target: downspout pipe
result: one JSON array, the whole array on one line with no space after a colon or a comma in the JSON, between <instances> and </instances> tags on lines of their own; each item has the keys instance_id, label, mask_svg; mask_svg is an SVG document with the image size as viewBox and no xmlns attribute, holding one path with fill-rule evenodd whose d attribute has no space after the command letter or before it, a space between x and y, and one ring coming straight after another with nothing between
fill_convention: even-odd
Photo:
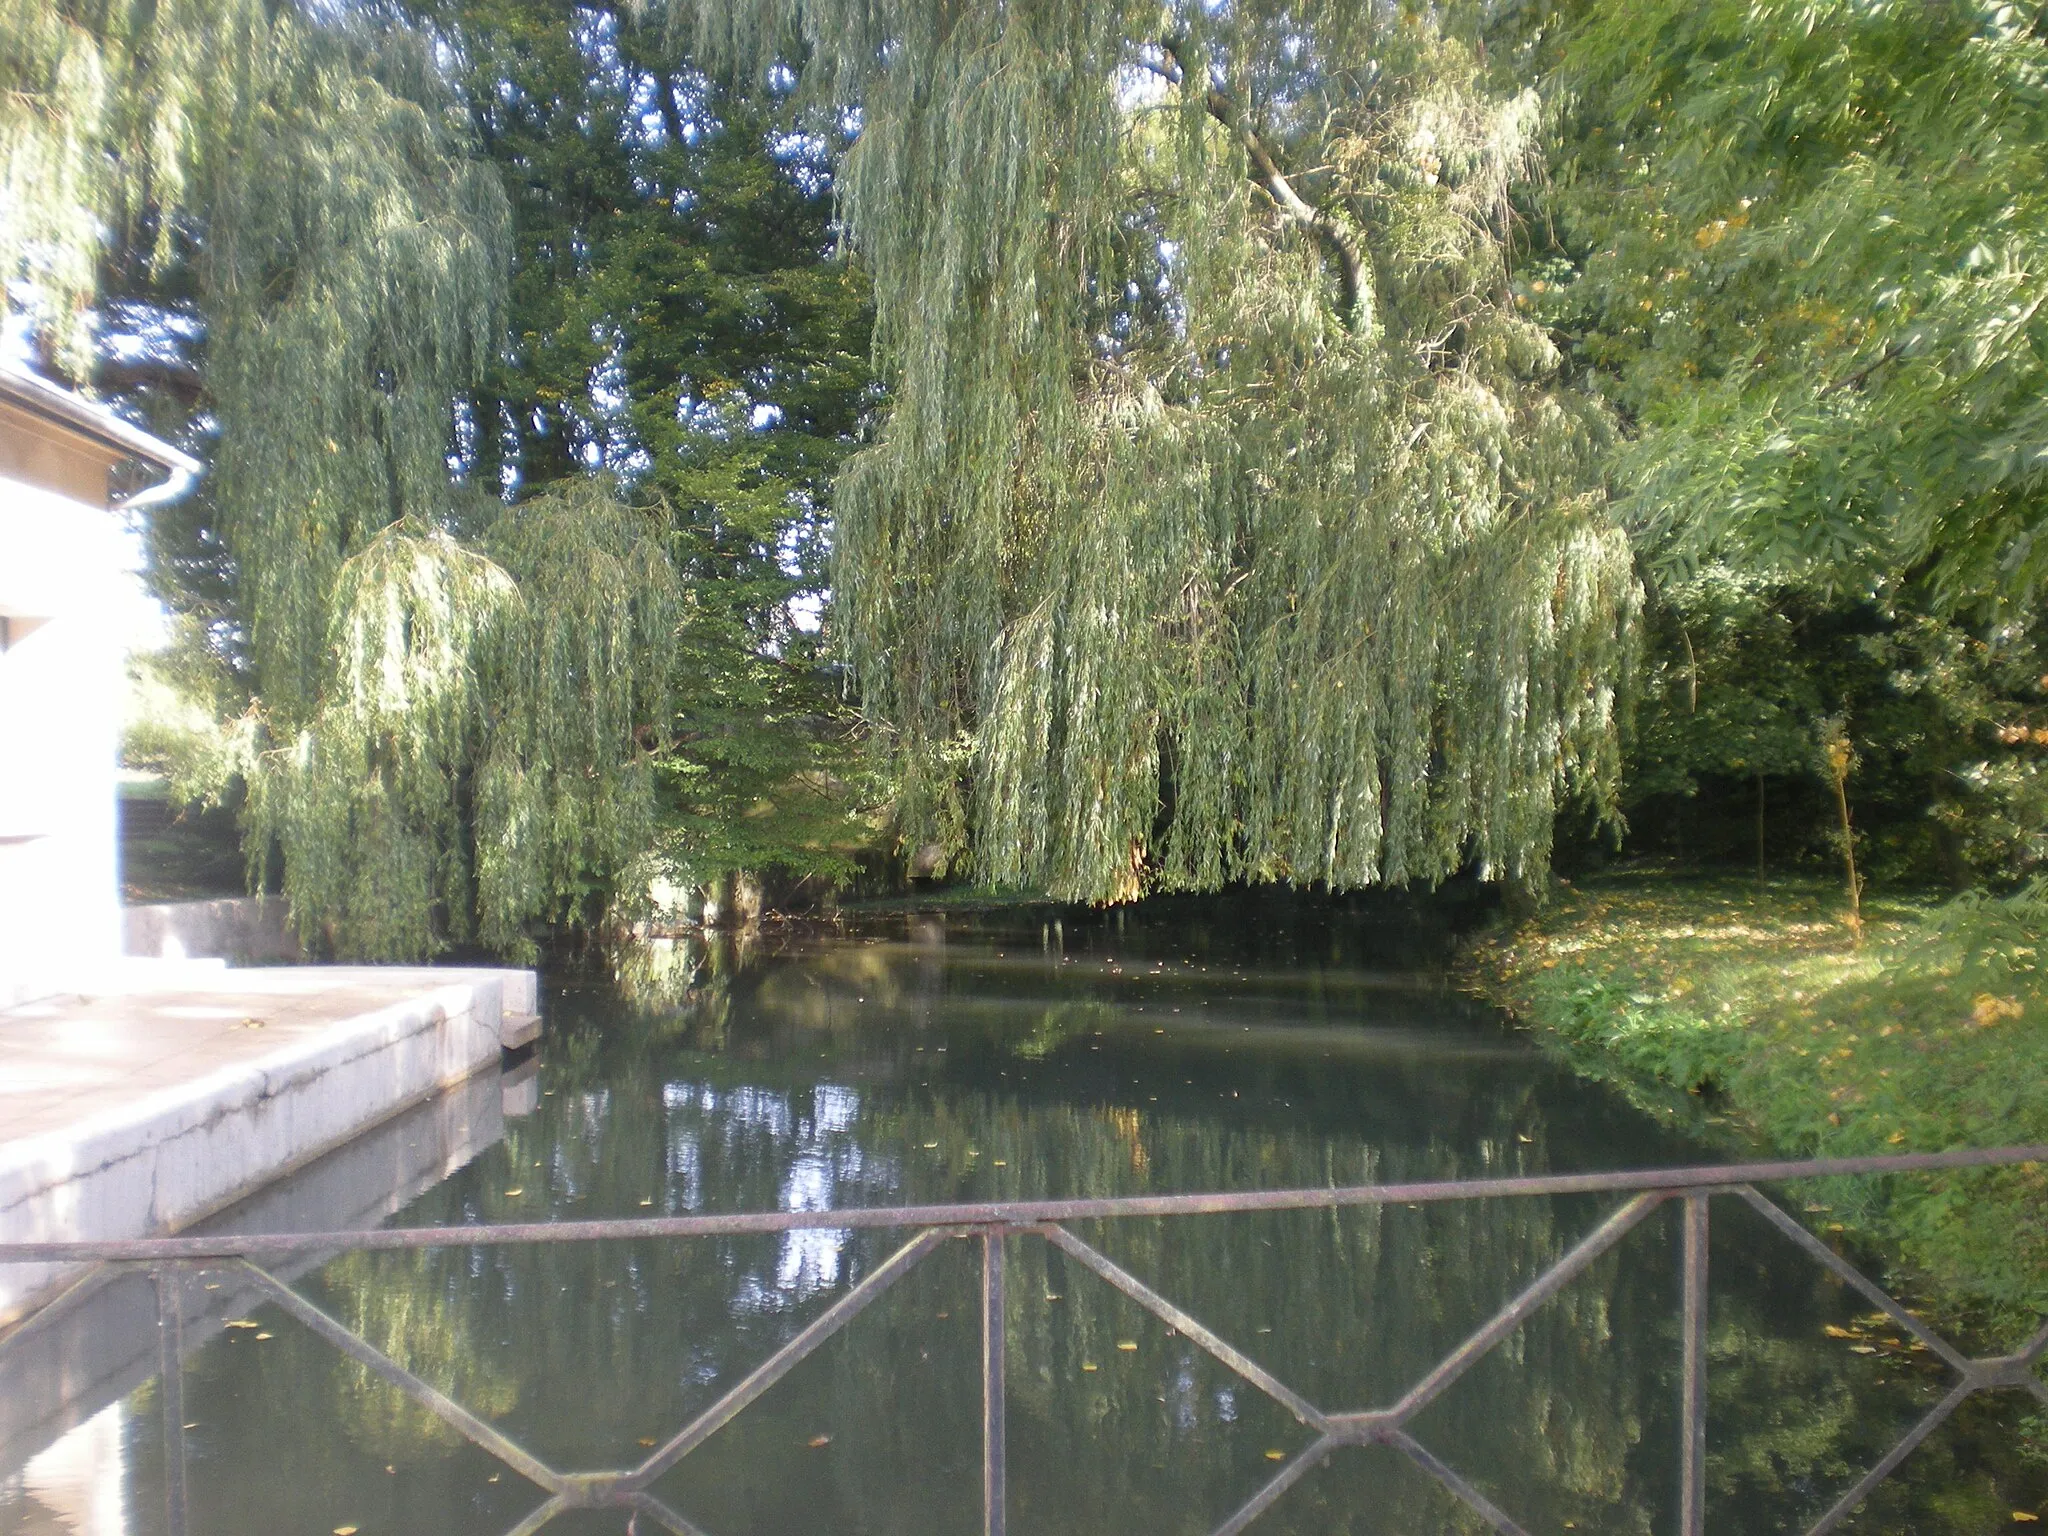
<instances>
[{"instance_id":1,"label":"downspout pipe","mask_svg":"<svg viewBox=\"0 0 2048 1536\"><path fill-rule=\"evenodd\" d=\"M115 503L116 509L122 511L142 511L179 501L191 490L203 473L203 466L189 462L170 466L167 478L155 485L144 488Z\"/></svg>"}]
</instances>

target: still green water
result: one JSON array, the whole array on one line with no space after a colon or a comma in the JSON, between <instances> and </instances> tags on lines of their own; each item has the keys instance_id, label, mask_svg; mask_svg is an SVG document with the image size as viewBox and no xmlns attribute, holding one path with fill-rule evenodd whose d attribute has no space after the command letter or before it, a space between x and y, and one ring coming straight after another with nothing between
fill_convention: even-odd
<instances>
[{"instance_id":1,"label":"still green water","mask_svg":"<svg viewBox=\"0 0 2048 1536\"><path fill-rule=\"evenodd\" d=\"M864 932L665 955L666 973L552 986L537 1107L480 1156L397 1214L408 1225L1441 1179L1676 1163L1721 1156L1563 1068L1442 982L1440 940L1422 930L1327 907L1150 903L1125 917L1039 914L877 920ZM629 1466L868 1272L902 1237L826 1230L782 1236L344 1256L301 1281L305 1293L559 1469ZM1326 1408L1390 1402L1616 1203L1579 1198L1079 1224L1075 1230ZM1311 1437L1289 1415L1038 1238L1008 1245L1010 1530L1128 1536L1208 1531ZM979 1531L978 1248L953 1241L657 1485L656 1493L712 1536ZM1677 1228L1671 1211L1655 1216L1428 1410L1414 1433L1532 1531L1643 1533L1673 1528L1678 1431ZM541 1503L540 1491L434 1423L276 1310L257 1308L188 1359L184 1394L192 1532L497 1533ZM1868 1309L1731 1200L1714 1203L1709 1531L1797 1530L1940 1394L1944 1376L1858 1319ZM1978 1399L1851 1527L1865 1532L2007 1530L2014 1502L2042 1490L1993 1454L2010 1407ZM1255 1532L1361 1536L1479 1530L1479 1523L1394 1451L1341 1450L1252 1527ZM163 1528L153 1386L131 1397L129 1528ZM623 1512L565 1515L549 1531L621 1533Z\"/></svg>"}]
</instances>

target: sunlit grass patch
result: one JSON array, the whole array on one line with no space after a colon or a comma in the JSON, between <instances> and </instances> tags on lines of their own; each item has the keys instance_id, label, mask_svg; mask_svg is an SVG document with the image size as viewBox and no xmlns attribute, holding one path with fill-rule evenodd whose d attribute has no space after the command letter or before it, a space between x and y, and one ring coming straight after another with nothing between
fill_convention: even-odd
<instances>
[{"instance_id":1,"label":"sunlit grass patch","mask_svg":"<svg viewBox=\"0 0 2048 1536\"><path fill-rule=\"evenodd\" d=\"M1657 1103L1658 1085L1692 1094L1698 1120L1724 1119L1774 1148L1802 1154L1843 1155L2048 1142L2048 980L2038 954L2039 899L1945 904L1933 898L1890 897L1866 900L1864 943L1856 945L1842 916L1840 887L1797 879L1686 878L1642 869L1585 880L1531 921L1480 946L1474 966L1483 986L1588 1072L1626 1082L1646 1104L1672 1113L1671 1097ZM1844 1222L1876 1236L1947 1298L1988 1320L2048 1312L2048 1170L2035 1167L1860 1185L1825 1195Z\"/></svg>"}]
</instances>

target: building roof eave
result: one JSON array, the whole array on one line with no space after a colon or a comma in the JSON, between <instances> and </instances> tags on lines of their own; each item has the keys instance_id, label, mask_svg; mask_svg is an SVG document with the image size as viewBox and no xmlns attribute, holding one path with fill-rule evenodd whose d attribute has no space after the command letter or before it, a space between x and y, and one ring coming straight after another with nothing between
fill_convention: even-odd
<instances>
[{"instance_id":1,"label":"building roof eave","mask_svg":"<svg viewBox=\"0 0 2048 1536\"><path fill-rule=\"evenodd\" d=\"M188 481L203 469L198 460L120 418L110 411L19 367L0 366L0 400L67 428L122 455L141 459Z\"/></svg>"}]
</instances>

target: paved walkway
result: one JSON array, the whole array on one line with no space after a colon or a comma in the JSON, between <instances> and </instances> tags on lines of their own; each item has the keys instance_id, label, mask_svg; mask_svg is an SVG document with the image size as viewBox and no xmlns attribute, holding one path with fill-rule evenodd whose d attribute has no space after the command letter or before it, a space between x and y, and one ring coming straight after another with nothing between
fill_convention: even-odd
<instances>
[{"instance_id":1,"label":"paved walkway","mask_svg":"<svg viewBox=\"0 0 2048 1536\"><path fill-rule=\"evenodd\" d=\"M193 1084L220 1070L257 1063L338 1024L402 1001L424 990L418 970L364 976L353 970L311 968L202 971L179 967L183 984L83 998L65 997L0 1011L0 1143L63 1130L89 1118L137 1106L151 1095Z\"/></svg>"},{"instance_id":2,"label":"paved walkway","mask_svg":"<svg viewBox=\"0 0 2048 1536\"><path fill-rule=\"evenodd\" d=\"M442 968L314 967L227 969L182 962L138 962L111 969L99 996L49 999L0 1012L0 1330L33 1306L69 1273L61 1264L6 1262L7 1243L137 1237L185 1227L501 1059L501 1049L530 1042L537 1029L535 979L530 971Z\"/></svg>"}]
</instances>

